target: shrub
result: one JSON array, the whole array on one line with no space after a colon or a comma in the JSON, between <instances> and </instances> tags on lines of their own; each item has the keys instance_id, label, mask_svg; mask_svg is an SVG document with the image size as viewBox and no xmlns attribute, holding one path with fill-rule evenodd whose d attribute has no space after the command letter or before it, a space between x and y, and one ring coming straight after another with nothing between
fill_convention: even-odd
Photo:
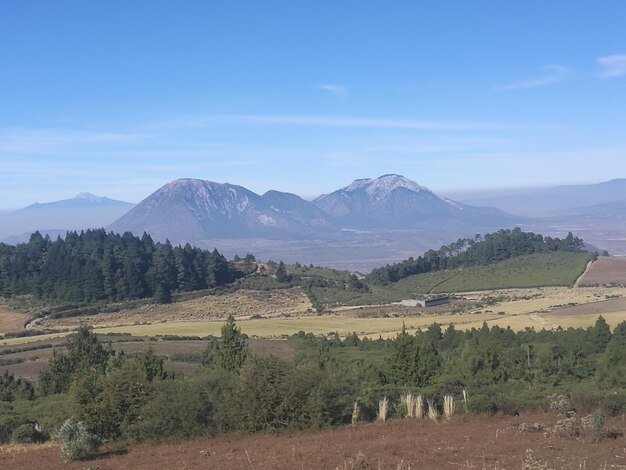
<instances>
[{"instance_id":1,"label":"shrub","mask_svg":"<svg viewBox=\"0 0 626 470\"><path fill-rule=\"evenodd\" d=\"M11 440L14 443L39 443L43 442L47 440L47 436L42 432L38 428L35 424L31 423L26 423L18 426L14 429L12 433Z\"/></svg>"},{"instance_id":2,"label":"shrub","mask_svg":"<svg viewBox=\"0 0 626 470\"><path fill-rule=\"evenodd\" d=\"M88 431L87 427L80 421L75 421L68 419L60 428L56 436L61 445L60 452L62 456L71 461L87 459L94 455L101 443L100 439L96 436Z\"/></svg>"}]
</instances>

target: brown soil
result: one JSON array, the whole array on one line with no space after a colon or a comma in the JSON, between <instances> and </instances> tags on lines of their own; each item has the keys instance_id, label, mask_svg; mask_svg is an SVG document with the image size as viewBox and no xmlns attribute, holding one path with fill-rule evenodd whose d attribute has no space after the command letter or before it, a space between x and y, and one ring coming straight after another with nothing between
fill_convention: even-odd
<instances>
[{"instance_id":1,"label":"brown soil","mask_svg":"<svg viewBox=\"0 0 626 470\"><path fill-rule=\"evenodd\" d=\"M616 298L603 301L594 302L586 304L568 307L558 308L550 311L550 316L571 316L578 315L599 314L615 312L621 312L626 311L626 298Z\"/></svg>"},{"instance_id":2,"label":"brown soil","mask_svg":"<svg viewBox=\"0 0 626 470\"><path fill-rule=\"evenodd\" d=\"M16 332L24 330L24 324L31 319L30 315L13 310L9 308L0 301L0 335L10 332Z\"/></svg>"},{"instance_id":3,"label":"brown soil","mask_svg":"<svg viewBox=\"0 0 626 470\"><path fill-rule=\"evenodd\" d=\"M614 285L626 286L626 259L621 259L609 257L601 257L593 263L587 273L579 280L579 286Z\"/></svg>"},{"instance_id":4,"label":"brown soil","mask_svg":"<svg viewBox=\"0 0 626 470\"><path fill-rule=\"evenodd\" d=\"M290 435L229 436L183 442L139 445L126 449L118 447L105 448L101 457L89 462L68 463L63 461L55 446L0 446L0 468L23 469L43 468L50 469L206 469L337 469L345 470L368 469L392 469L397 470L420 469L609 469L626 468L626 438L588 431L581 437L546 437L543 431L535 432L535 422L548 426L554 424L556 417L547 413L536 413L517 417L464 415L437 423L426 420L397 420L382 424L368 424L315 433L297 433ZM622 419L611 419L604 428L620 432L625 429Z\"/></svg>"}]
</instances>

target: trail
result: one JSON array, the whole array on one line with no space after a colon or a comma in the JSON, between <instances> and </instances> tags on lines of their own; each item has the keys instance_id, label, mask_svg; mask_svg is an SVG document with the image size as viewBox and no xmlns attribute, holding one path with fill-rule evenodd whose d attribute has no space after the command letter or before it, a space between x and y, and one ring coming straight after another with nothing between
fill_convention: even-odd
<instances>
[{"instance_id":1,"label":"trail","mask_svg":"<svg viewBox=\"0 0 626 470\"><path fill-rule=\"evenodd\" d=\"M434 290L435 289L445 283L457 276L461 273L461 269L458 270L458 271L451 276L436 284L427 292L428 295L432 294Z\"/></svg>"},{"instance_id":2,"label":"trail","mask_svg":"<svg viewBox=\"0 0 626 470\"><path fill-rule=\"evenodd\" d=\"M584 277L589 271L591 267L595 260L590 260L587 264L585 269L583 273L578 277L573 286L574 287L580 287L580 283Z\"/></svg>"}]
</instances>

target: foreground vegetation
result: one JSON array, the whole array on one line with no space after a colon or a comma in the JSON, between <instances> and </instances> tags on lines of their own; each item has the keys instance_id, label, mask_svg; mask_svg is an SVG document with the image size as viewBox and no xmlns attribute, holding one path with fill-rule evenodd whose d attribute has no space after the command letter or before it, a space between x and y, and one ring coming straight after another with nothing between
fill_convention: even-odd
<instances>
[{"instance_id":1,"label":"foreground vegetation","mask_svg":"<svg viewBox=\"0 0 626 470\"><path fill-rule=\"evenodd\" d=\"M362 420L370 421L380 414L380 401L387 396L389 417L407 415L407 393L420 397L441 415L445 395L457 400L457 411L517 413L521 410L548 407L548 395L565 395L579 412L597 411L607 416L622 413L625 407L626 321L612 331L601 317L592 328L553 332L526 330L517 333L509 329L483 327L462 332L451 326L444 331L436 324L414 335L404 331L391 340L363 340L356 335L319 337L301 332L288 339L298 353L292 362L250 354L245 337L231 318L222 328L221 337L208 339L199 373L188 377L176 376L163 370L163 359L149 350L131 357L102 344L90 330L82 328L68 340L67 353L55 353L36 386L5 373L0 382L0 441L42 441L58 430L68 417L85 424L86 433L104 441L185 438L235 432L254 432L287 429L318 429Z\"/></svg>"}]
</instances>

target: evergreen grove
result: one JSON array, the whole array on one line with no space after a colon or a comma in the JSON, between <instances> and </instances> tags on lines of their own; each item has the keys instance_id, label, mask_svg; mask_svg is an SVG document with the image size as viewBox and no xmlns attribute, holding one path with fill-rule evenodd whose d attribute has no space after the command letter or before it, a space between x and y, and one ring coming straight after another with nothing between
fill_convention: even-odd
<instances>
[{"instance_id":1,"label":"evergreen grove","mask_svg":"<svg viewBox=\"0 0 626 470\"><path fill-rule=\"evenodd\" d=\"M15 246L0 243L0 296L9 297L14 295L29 294L50 303L73 302L111 301L154 297L160 303L169 303L174 292L199 290L231 283L244 274L235 269L217 250L208 251L186 245L173 247L169 242L155 243L147 233L140 238L128 233L118 235L99 229L85 231L80 233L68 232L66 236L53 241L37 232L31 235L29 242Z\"/></svg>"}]
</instances>

